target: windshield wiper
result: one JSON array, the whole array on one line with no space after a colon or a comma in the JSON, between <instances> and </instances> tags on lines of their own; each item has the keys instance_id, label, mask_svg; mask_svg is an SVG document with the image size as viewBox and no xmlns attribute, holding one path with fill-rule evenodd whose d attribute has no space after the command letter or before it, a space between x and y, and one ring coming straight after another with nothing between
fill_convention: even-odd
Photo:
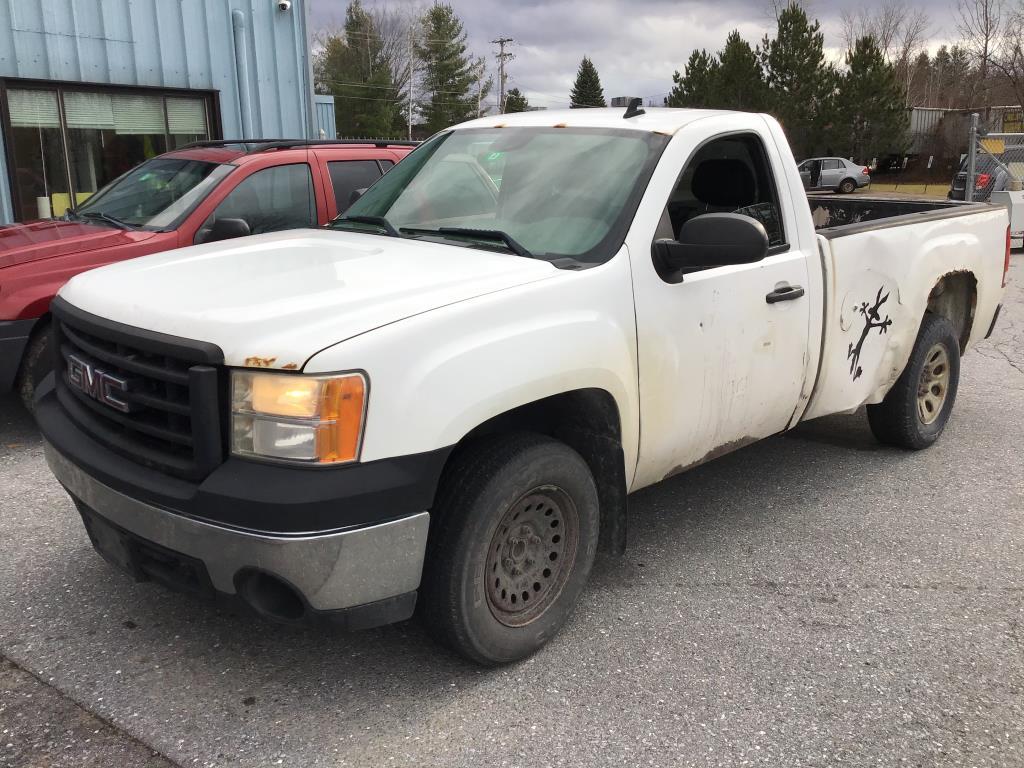
<instances>
[{"instance_id":1,"label":"windshield wiper","mask_svg":"<svg viewBox=\"0 0 1024 768\"><path fill-rule=\"evenodd\" d=\"M331 223L349 222L367 224L379 227L385 231L388 236L396 237L400 237L400 233L385 217L379 216L368 216L357 215L355 216L345 216L334 219Z\"/></svg>"},{"instance_id":2,"label":"windshield wiper","mask_svg":"<svg viewBox=\"0 0 1024 768\"><path fill-rule=\"evenodd\" d=\"M430 235L450 235L488 241L499 241L505 245L508 250L520 257L535 258L537 257L506 232L500 230L468 228L464 227L442 227L436 230L402 227L401 232Z\"/></svg>"},{"instance_id":3,"label":"windshield wiper","mask_svg":"<svg viewBox=\"0 0 1024 768\"><path fill-rule=\"evenodd\" d=\"M87 212L75 214L81 218L101 220L123 230L131 230L135 228L131 225L109 214L102 212Z\"/></svg>"}]
</instances>

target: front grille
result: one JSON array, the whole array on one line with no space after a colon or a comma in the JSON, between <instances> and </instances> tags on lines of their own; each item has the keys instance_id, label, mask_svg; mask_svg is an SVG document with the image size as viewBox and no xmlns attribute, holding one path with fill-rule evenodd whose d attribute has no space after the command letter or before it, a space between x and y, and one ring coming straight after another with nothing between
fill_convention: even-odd
<instances>
[{"instance_id":1,"label":"front grille","mask_svg":"<svg viewBox=\"0 0 1024 768\"><path fill-rule=\"evenodd\" d=\"M98 442L132 461L190 481L202 479L223 460L219 404L221 351L212 345L180 339L111 322L85 313L58 299L53 304L58 400L74 422ZM114 382L109 389L102 382Z\"/></svg>"}]
</instances>

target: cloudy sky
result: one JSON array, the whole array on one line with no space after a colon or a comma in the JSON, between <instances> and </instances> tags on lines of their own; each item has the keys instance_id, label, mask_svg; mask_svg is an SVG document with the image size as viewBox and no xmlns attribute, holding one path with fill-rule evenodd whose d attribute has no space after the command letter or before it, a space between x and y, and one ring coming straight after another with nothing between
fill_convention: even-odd
<instances>
[{"instance_id":1,"label":"cloudy sky","mask_svg":"<svg viewBox=\"0 0 1024 768\"><path fill-rule=\"evenodd\" d=\"M680 69L694 48L720 49L729 31L736 28L753 46L774 24L771 0L706 0L702 2L664 0L450 0L467 31L469 48L477 55L487 55L491 68L495 66L493 38L512 37L516 59L509 64L510 84L526 93L532 105L557 108L568 107L568 97L581 56L589 55L597 66L607 98L623 95L660 99L670 90L673 70ZM811 0L804 5L821 21L832 56L840 56L840 12L843 7L860 7L865 0ZM930 17L933 46L955 37L954 0L905 0L909 5L924 9ZM313 28L336 27L342 24L348 0L309 0ZM364 6L385 5L393 9L426 7L427 3L416 0L364 0ZM883 0L866 0L869 7Z\"/></svg>"}]
</instances>

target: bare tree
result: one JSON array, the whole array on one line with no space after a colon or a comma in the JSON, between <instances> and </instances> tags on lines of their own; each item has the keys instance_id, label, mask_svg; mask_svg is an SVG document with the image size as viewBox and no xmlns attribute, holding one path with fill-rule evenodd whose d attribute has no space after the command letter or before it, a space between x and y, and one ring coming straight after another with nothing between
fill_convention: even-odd
<instances>
[{"instance_id":1,"label":"bare tree","mask_svg":"<svg viewBox=\"0 0 1024 768\"><path fill-rule=\"evenodd\" d=\"M985 118L988 119L991 106L989 96L990 86L989 69L1003 31L1004 19L1004 9L1003 0L958 0L957 17L957 27L963 40L963 44L977 70L978 78L978 88L981 92L982 104L985 110Z\"/></svg>"},{"instance_id":2,"label":"bare tree","mask_svg":"<svg viewBox=\"0 0 1024 768\"><path fill-rule=\"evenodd\" d=\"M911 99L911 88L918 69L917 55L923 48L928 36L931 24L929 17L923 10L910 8L903 0L887 0L876 7L862 6L856 10L844 9L841 14L841 35L848 50L853 50L856 40L868 36L872 37L888 62L894 66L900 79L904 84L905 98L909 106Z\"/></svg>"},{"instance_id":3,"label":"bare tree","mask_svg":"<svg viewBox=\"0 0 1024 768\"><path fill-rule=\"evenodd\" d=\"M995 47L991 60L992 68L1010 92L1015 105L1024 105L1024 1L1009 13L1001 35Z\"/></svg>"}]
</instances>

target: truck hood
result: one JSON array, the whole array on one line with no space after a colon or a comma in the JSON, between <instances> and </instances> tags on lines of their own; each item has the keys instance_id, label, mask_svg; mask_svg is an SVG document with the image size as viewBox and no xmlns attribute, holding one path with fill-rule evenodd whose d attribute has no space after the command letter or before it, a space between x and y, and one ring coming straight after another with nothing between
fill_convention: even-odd
<instances>
[{"instance_id":1,"label":"truck hood","mask_svg":"<svg viewBox=\"0 0 1024 768\"><path fill-rule=\"evenodd\" d=\"M109 226L59 220L42 220L34 222L0 227L0 268L17 265L47 258L142 241L151 238L155 233L151 231L136 231L122 230Z\"/></svg>"},{"instance_id":2,"label":"truck hood","mask_svg":"<svg viewBox=\"0 0 1024 768\"><path fill-rule=\"evenodd\" d=\"M74 277L60 292L61 297L82 310L128 325L219 345L229 365L286 369L301 368L310 357L322 349L387 324L463 300L556 276L560 271L548 262L458 246L342 231L298 230L192 247L113 264Z\"/></svg>"}]
</instances>

